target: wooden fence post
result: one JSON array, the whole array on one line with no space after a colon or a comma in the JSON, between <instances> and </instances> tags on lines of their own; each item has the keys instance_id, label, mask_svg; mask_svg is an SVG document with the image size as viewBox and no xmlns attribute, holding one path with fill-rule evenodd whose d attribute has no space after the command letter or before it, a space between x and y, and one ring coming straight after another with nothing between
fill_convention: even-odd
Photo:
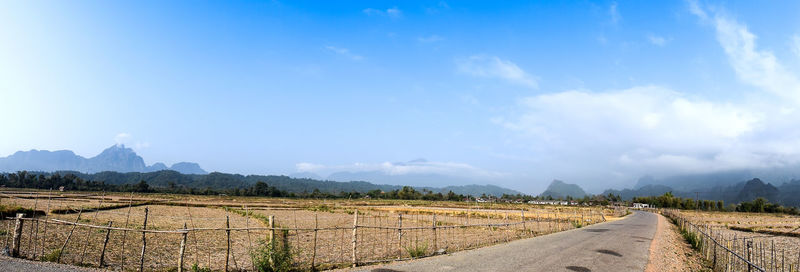
<instances>
[{"instance_id":1,"label":"wooden fence post","mask_svg":"<svg viewBox=\"0 0 800 272\"><path fill-rule=\"evenodd\" d=\"M717 245L715 241L713 249L713 255L712 270L717 268Z\"/></svg>"},{"instance_id":2,"label":"wooden fence post","mask_svg":"<svg viewBox=\"0 0 800 272\"><path fill-rule=\"evenodd\" d=\"M272 244L274 240L275 230L274 231L275 222L274 217L275 216L271 215L269 216L268 217L268 222L270 230L269 231L269 243Z\"/></svg>"},{"instance_id":3,"label":"wooden fence post","mask_svg":"<svg viewBox=\"0 0 800 272\"><path fill-rule=\"evenodd\" d=\"M510 227L508 223L508 212L505 212L504 216L505 232L504 230L505 237L505 241L508 242L509 242L508 232L510 229Z\"/></svg>"},{"instance_id":4,"label":"wooden fence post","mask_svg":"<svg viewBox=\"0 0 800 272\"><path fill-rule=\"evenodd\" d=\"M21 238L23 226L23 222L21 218L23 218L25 214L21 213L17 213L15 219L16 224L15 225L12 241L11 254L12 257L19 257L20 253L19 249L20 247Z\"/></svg>"},{"instance_id":5,"label":"wooden fence post","mask_svg":"<svg viewBox=\"0 0 800 272\"><path fill-rule=\"evenodd\" d=\"M144 258L146 251L146 234L145 229L146 231L148 217L149 213L149 208L146 207L145 210L144 220L143 224L142 235L142 248L140 258L140 263L138 272L139 271L143 271Z\"/></svg>"},{"instance_id":6,"label":"wooden fence post","mask_svg":"<svg viewBox=\"0 0 800 272\"><path fill-rule=\"evenodd\" d=\"M354 211L353 227L352 236L352 267L356 267L357 265L357 233L358 215L358 211L356 208Z\"/></svg>"},{"instance_id":7,"label":"wooden fence post","mask_svg":"<svg viewBox=\"0 0 800 272\"><path fill-rule=\"evenodd\" d=\"M315 263L316 253L318 224L318 219L316 211L314 214L314 231L313 238L314 236L312 252L311 269L313 271L315 271Z\"/></svg>"},{"instance_id":8,"label":"wooden fence post","mask_svg":"<svg viewBox=\"0 0 800 272\"><path fill-rule=\"evenodd\" d=\"M402 239L403 235L402 230L402 214L398 214L398 244L399 254L398 259L402 258L403 247L402 246Z\"/></svg>"},{"instance_id":9,"label":"wooden fence post","mask_svg":"<svg viewBox=\"0 0 800 272\"><path fill-rule=\"evenodd\" d=\"M230 224L229 217L230 216L226 215L226 234L227 244L226 248L225 267L225 271L227 272L229 267L230 246Z\"/></svg>"},{"instance_id":10,"label":"wooden fence post","mask_svg":"<svg viewBox=\"0 0 800 272\"><path fill-rule=\"evenodd\" d=\"M437 230L437 225L436 214L434 213L432 217L432 221L434 237L434 246L433 250L434 254L438 251L439 247L438 249Z\"/></svg>"},{"instance_id":11,"label":"wooden fence post","mask_svg":"<svg viewBox=\"0 0 800 272\"><path fill-rule=\"evenodd\" d=\"M523 229L523 234L524 236L524 232L527 231L525 219L524 209L521 209L521 218Z\"/></svg>"},{"instance_id":12,"label":"wooden fence post","mask_svg":"<svg viewBox=\"0 0 800 272\"><path fill-rule=\"evenodd\" d=\"M108 221L108 228L104 240L103 246L102 248L98 267L100 268L104 267L104 259L106 250L110 235L112 225L112 221Z\"/></svg>"},{"instance_id":13,"label":"wooden fence post","mask_svg":"<svg viewBox=\"0 0 800 272\"><path fill-rule=\"evenodd\" d=\"M188 236L188 231L186 231L182 234L182 238L180 246L178 265L178 272L182 272L184 271L183 267L184 261L185 252L185 248ZM184 224L183 229L185 230L187 229L187 225L184 221Z\"/></svg>"}]
</instances>

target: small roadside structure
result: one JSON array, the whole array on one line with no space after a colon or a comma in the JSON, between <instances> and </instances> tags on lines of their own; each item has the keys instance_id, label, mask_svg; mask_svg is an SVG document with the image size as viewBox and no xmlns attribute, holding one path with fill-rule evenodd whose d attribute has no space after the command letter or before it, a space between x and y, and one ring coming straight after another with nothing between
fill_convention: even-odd
<instances>
[{"instance_id":1,"label":"small roadside structure","mask_svg":"<svg viewBox=\"0 0 800 272\"><path fill-rule=\"evenodd\" d=\"M649 208L649 204L641 203L633 203L633 208Z\"/></svg>"}]
</instances>

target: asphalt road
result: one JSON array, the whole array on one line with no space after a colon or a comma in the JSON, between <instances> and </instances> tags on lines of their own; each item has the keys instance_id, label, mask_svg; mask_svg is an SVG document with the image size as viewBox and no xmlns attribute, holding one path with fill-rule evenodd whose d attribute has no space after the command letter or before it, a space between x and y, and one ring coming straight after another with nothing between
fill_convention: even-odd
<instances>
[{"instance_id":1,"label":"asphalt road","mask_svg":"<svg viewBox=\"0 0 800 272\"><path fill-rule=\"evenodd\" d=\"M650 244L655 234L658 222L658 216L645 212L636 212L623 219L594 225L578 229L532 238L474 250L458 252L452 254L381 266L365 267L363 271L381 272L402 271L511 271L515 272L528 271L644 271L648 261Z\"/></svg>"}]
</instances>

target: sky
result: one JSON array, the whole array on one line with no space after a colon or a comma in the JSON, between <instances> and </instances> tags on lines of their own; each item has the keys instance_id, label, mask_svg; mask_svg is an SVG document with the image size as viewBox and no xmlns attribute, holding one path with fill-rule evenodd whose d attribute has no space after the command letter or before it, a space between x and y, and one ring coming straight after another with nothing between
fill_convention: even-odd
<instances>
[{"instance_id":1,"label":"sky","mask_svg":"<svg viewBox=\"0 0 800 272\"><path fill-rule=\"evenodd\" d=\"M337 171L382 171L390 174L429 173L463 177L538 194L553 178L579 184L590 191L631 186L643 175L664 176L754 168L785 167L800 164L800 21L800 2L614 1L342 1L1 1L0 16L0 157L23 149L70 150L88 158L115 144L126 144L143 157L147 163L193 161L209 171L248 174L287 174L309 171L324 176Z\"/></svg>"}]
</instances>

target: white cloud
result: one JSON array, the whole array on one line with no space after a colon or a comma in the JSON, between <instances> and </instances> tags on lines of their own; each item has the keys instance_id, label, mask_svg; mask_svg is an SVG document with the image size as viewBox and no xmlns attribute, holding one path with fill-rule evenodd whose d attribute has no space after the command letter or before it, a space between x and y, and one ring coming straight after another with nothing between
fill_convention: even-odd
<instances>
[{"instance_id":1,"label":"white cloud","mask_svg":"<svg viewBox=\"0 0 800 272\"><path fill-rule=\"evenodd\" d=\"M611 22L614 24L617 24L621 19L621 15L619 14L618 7L618 3L613 1L609 8L609 14L611 18Z\"/></svg>"},{"instance_id":2,"label":"white cloud","mask_svg":"<svg viewBox=\"0 0 800 272\"><path fill-rule=\"evenodd\" d=\"M649 42L653 44L658 46L662 46L666 45L667 39L661 36L650 34L647 37Z\"/></svg>"},{"instance_id":3,"label":"white cloud","mask_svg":"<svg viewBox=\"0 0 800 272\"><path fill-rule=\"evenodd\" d=\"M395 162L371 163L356 163L345 165L327 165L304 162L295 164L298 172L303 172L326 173L344 171L357 172L378 171L388 175L428 174L437 174L458 177L481 178L494 178L506 176L505 174L481 169L471 165L463 163L449 162L431 162L424 160L416 160L408 162L400 163Z\"/></svg>"},{"instance_id":4,"label":"white cloud","mask_svg":"<svg viewBox=\"0 0 800 272\"><path fill-rule=\"evenodd\" d=\"M510 61L501 59L494 56L476 55L465 59L457 60L457 68L459 72L473 76L488 78L499 78L517 84L533 88L538 88L538 82L537 78L527 73L514 63Z\"/></svg>"},{"instance_id":5,"label":"white cloud","mask_svg":"<svg viewBox=\"0 0 800 272\"><path fill-rule=\"evenodd\" d=\"M575 168L554 175L592 175L591 169L607 174L611 172L629 173L631 180L642 174L669 174L706 172L735 169L783 166L800 162L800 129L790 123L800 117L796 112L787 112L769 105L720 103L693 97L659 86L641 86L628 89L603 92L594 92L586 90L568 91L527 97L520 100L518 111L509 117L495 119L495 122L516 133L519 142L547 158L538 167L545 169L565 163L583 168L577 174Z\"/></svg>"},{"instance_id":6,"label":"white cloud","mask_svg":"<svg viewBox=\"0 0 800 272\"><path fill-rule=\"evenodd\" d=\"M128 133L121 132L123 133L118 133L114 138L114 140L117 145L121 145L125 144L129 142L131 138L131 135Z\"/></svg>"},{"instance_id":7,"label":"white cloud","mask_svg":"<svg viewBox=\"0 0 800 272\"><path fill-rule=\"evenodd\" d=\"M402 17L402 11L396 7L392 7L385 10L376 9L372 8L367 8L363 10L364 13L370 16L386 16L392 18L398 18Z\"/></svg>"},{"instance_id":8,"label":"white cloud","mask_svg":"<svg viewBox=\"0 0 800 272\"><path fill-rule=\"evenodd\" d=\"M353 60L358 61L362 60L365 58L364 57L353 53L348 50L350 49L331 46L325 46L326 49L339 55L344 56Z\"/></svg>"},{"instance_id":9,"label":"white cloud","mask_svg":"<svg viewBox=\"0 0 800 272\"><path fill-rule=\"evenodd\" d=\"M431 35L429 36L418 37L417 39L418 41L424 43L430 43L434 42L443 41L444 39L443 37L436 35Z\"/></svg>"},{"instance_id":10,"label":"white cloud","mask_svg":"<svg viewBox=\"0 0 800 272\"><path fill-rule=\"evenodd\" d=\"M774 167L796 167L800 162L800 128L795 121L800 119L800 79L781 64L772 52L757 48L756 36L743 24L716 13L706 11L690 0L689 10L707 24L714 27L717 38L739 80L758 88L750 96L757 98L734 102L711 100L659 86L640 86L627 89L599 92L587 90L564 91L522 98L514 112L492 120L512 132L512 142L519 147L534 151L529 156L536 158L538 171L551 176L589 180L627 178L631 181L644 174L671 175L741 169L770 169Z\"/></svg>"},{"instance_id":11,"label":"white cloud","mask_svg":"<svg viewBox=\"0 0 800 272\"><path fill-rule=\"evenodd\" d=\"M394 7L386 10L386 14L390 17L397 18L402 16L402 11L395 7Z\"/></svg>"},{"instance_id":12,"label":"white cloud","mask_svg":"<svg viewBox=\"0 0 800 272\"><path fill-rule=\"evenodd\" d=\"M697 0L687 0L687 2L689 6L689 11L693 14L699 17L703 20L707 20L708 16L706 12L701 8Z\"/></svg>"},{"instance_id":13,"label":"white cloud","mask_svg":"<svg viewBox=\"0 0 800 272\"><path fill-rule=\"evenodd\" d=\"M757 36L750 32L746 26L736 21L717 14L713 20L717 39L725 52L731 65L739 78L744 82L760 88L800 105L800 81L795 74L789 71L780 63L771 51L759 50L756 43Z\"/></svg>"}]
</instances>

